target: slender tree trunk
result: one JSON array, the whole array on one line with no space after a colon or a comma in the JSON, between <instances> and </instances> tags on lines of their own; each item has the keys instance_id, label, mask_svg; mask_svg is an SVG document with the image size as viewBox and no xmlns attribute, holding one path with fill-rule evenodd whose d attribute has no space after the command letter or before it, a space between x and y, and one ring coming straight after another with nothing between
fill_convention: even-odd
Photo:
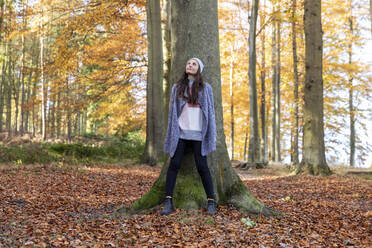
<instances>
[{"instance_id":1,"label":"slender tree trunk","mask_svg":"<svg viewBox=\"0 0 372 248\"><path fill-rule=\"evenodd\" d=\"M66 115L67 121L67 139L70 144L72 140L72 108L71 106L67 106L67 117ZM70 80L68 77L66 80L66 96L68 103L72 104L72 99L70 89Z\"/></svg>"},{"instance_id":2,"label":"slender tree trunk","mask_svg":"<svg viewBox=\"0 0 372 248\"><path fill-rule=\"evenodd\" d=\"M162 39L161 23L160 0L151 1L150 0L146 1L147 15L148 51L148 63L147 86L147 103L146 132L145 160L149 165L156 165L164 156L163 149L164 133L165 133L163 111L164 110L163 103L163 62Z\"/></svg>"},{"instance_id":3,"label":"slender tree trunk","mask_svg":"<svg viewBox=\"0 0 372 248\"><path fill-rule=\"evenodd\" d=\"M248 162L260 162L260 154L259 127L258 118L257 95L256 68L256 29L258 12L259 0L254 0L252 3L250 22L249 39L249 70L248 74L249 78L249 85L250 107L250 133L248 155Z\"/></svg>"},{"instance_id":4,"label":"slender tree trunk","mask_svg":"<svg viewBox=\"0 0 372 248\"><path fill-rule=\"evenodd\" d=\"M230 72L230 108L231 116L230 114L231 130L231 160L234 160L234 91L233 82L234 64L234 49L235 48L231 47L231 51Z\"/></svg>"},{"instance_id":5,"label":"slender tree trunk","mask_svg":"<svg viewBox=\"0 0 372 248\"><path fill-rule=\"evenodd\" d=\"M273 161L275 161L275 156L277 148L276 145L276 129L277 131L276 124L277 124L276 117L277 117L276 112L277 112L276 105L277 99L276 101L277 94L276 96L277 76L277 68L276 64L278 63L277 60L277 44L276 46L277 39L276 37L277 33L276 29L277 27L276 23L276 19L274 16L272 27L272 80L272 118L271 147L271 151L270 153L272 162ZM273 14L275 14L275 8L273 5Z\"/></svg>"},{"instance_id":6,"label":"slender tree trunk","mask_svg":"<svg viewBox=\"0 0 372 248\"><path fill-rule=\"evenodd\" d=\"M18 77L14 78L13 90L15 107L14 127L14 130L15 134L18 134L18 128L19 110L19 103L20 91L21 79L18 75ZM16 71L15 64L13 67L13 71Z\"/></svg>"},{"instance_id":7,"label":"slender tree trunk","mask_svg":"<svg viewBox=\"0 0 372 248\"><path fill-rule=\"evenodd\" d=\"M24 132L24 113L25 95L25 78L24 74L25 69L24 64L25 66L25 38L23 33L22 36L22 46L21 71L21 114L20 119L21 117L20 124L20 135L23 136Z\"/></svg>"},{"instance_id":8,"label":"slender tree trunk","mask_svg":"<svg viewBox=\"0 0 372 248\"><path fill-rule=\"evenodd\" d=\"M248 131L248 126L247 126L245 134L244 149L244 156L243 154L244 161L247 161L247 156L248 158L247 154L248 140L249 132L248 134L249 129Z\"/></svg>"},{"instance_id":9,"label":"slender tree trunk","mask_svg":"<svg viewBox=\"0 0 372 248\"><path fill-rule=\"evenodd\" d=\"M56 136L56 124L55 126L56 118L56 94L53 93L51 97L50 108L49 114L50 114L49 118L50 128L50 137L53 138Z\"/></svg>"},{"instance_id":10,"label":"slender tree trunk","mask_svg":"<svg viewBox=\"0 0 372 248\"><path fill-rule=\"evenodd\" d=\"M83 133L87 133L87 126L88 114L88 110L86 107L83 114Z\"/></svg>"},{"instance_id":11,"label":"slender tree trunk","mask_svg":"<svg viewBox=\"0 0 372 248\"><path fill-rule=\"evenodd\" d=\"M277 21L277 39L276 46L277 44L276 50L277 48L276 56L277 54L276 64L277 70L276 68L276 73L275 100L275 108L276 110L275 115L276 115L275 120L276 122L275 127L276 129L275 134L276 132L275 139L275 152L274 159L277 163L281 161L280 134L280 92L281 70L281 64L280 66L281 61L280 57L281 53L280 48L281 50L281 23L280 19L278 20Z\"/></svg>"},{"instance_id":12,"label":"slender tree trunk","mask_svg":"<svg viewBox=\"0 0 372 248\"><path fill-rule=\"evenodd\" d=\"M8 133L8 137L12 137L12 129L11 125L12 121L12 100L11 102L12 94L12 87L14 78L12 76L12 51L11 46L9 46L10 43L11 45L11 39L10 39L8 44L7 43L8 50L7 48L8 54L8 65L7 70L8 68L7 77L7 100L6 105L7 109L6 118L6 126Z\"/></svg>"},{"instance_id":13,"label":"slender tree trunk","mask_svg":"<svg viewBox=\"0 0 372 248\"><path fill-rule=\"evenodd\" d=\"M296 30L296 0L292 0L292 14L291 18L292 32L292 51L293 55L294 85L294 111L293 139L293 146L292 150L293 160L292 162L297 165L299 162L298 139L299 141L299 101L298 90L299 86L298 65L297 48L296 35L297 37Z\"/></svg>"},{"instance_id":14,"label":"slender tree trunk","mask_svg":"<svg viewBox=\"0 0 372 248\"><path fill-rule=\"evenodd\" d=\"M27 88L25 96L25 100L26 104L30 99L32 86L32 77L33 73L31 70L28 75L27 86ZM28 108L27 110L24 114L24 129L27 133L28 132L30 131L29 126L29 121L30 111ZM34 63L31 64L34 65Z\"/></svg>"},{"instance_id":15,"label":"slender tree trunk","mask_svg":"<svg viewBox=\"0 0 372 248\"><path fill-rule=\"evenodd\" d=\"M42 132L42 136L43 140L46 140L46 96L45 98L46 93L46 89L44 77L44 35L42 22L40 20L40 66L40 70L41 90L41 119L42 123L41 124Z\"/></svg>"},{"instance_id":16,"label":"slender tree trunk","mask_svg":"<svg viewBox=\"0 0 372 248\"><path fill-rule=\"evenodd\" d=\"M261 86L261 90L260 101L261 99L260 108L261 130L261 159L262 159L265 164L268 160L267 155L267 142L266 121L266 89L265 85L266 75L265 49L265 38L266 40L265 30L263 30L261 34L261 63L262 67L260 76ZM263 9L260 16L260 26L262 29L265 23L265 17L264 19L265 14L266 4L264 0Z\"/></svg>"},{"instance_id":17,"label":"slender tree trunk","mask_svg":"<svg viewBox=\"0 0 372 248\"><path fill-rule=\"evenodd\" d=\"M37 130L37 114L35 110L35 104L33 104L32 107L32 131L33 137L35 137ZM36 94L37 90L36 83L37 85L36 80L35 80L33 84L32 91L32 99L35 99ZM39 66L37 62L37 67Z\"/></svg>"},{"instance_id":18,"label":"slender tree trunk","mask_svg":"<svg viewBox=\"0 0 372 248\"><path fill-rule=\"evenodd\" d=\"M37 64L39 60L38 56L39 52L37 52L37 42L35 42L36 40L33 35L32 42L33 40L33 43L31 48L32 58L31 62L32 60L31 66L36 68L38 67ZM33 86L32 80L33 81L32 75L33 77L33 71L31 70L28 75L27 86L26 97L26 101L24 102L30 102ZM26 112L25 119L25 130L30 133L29 122L31 112L29 108Z\"/></svg>"},{"instance_id":19,"label":"slender tree trunk","mask_svg":"<svg viewBox=\"0 0 372 248\"><path fill-rule=\"evenodd\" d=\"M62 113L61 104L61 94L60 90L58 90L57 97L56 101L57 101L56 119L56 137L59 139L61 135L61 120L62 116L61 111Z\"/></svg>"},{"instance_id":20,"label":"slender tree trunk","mask_svg":"<svg viewBox=\"0 0 372 248\"><path fill-rule=\"evenodd\" d=\"M6 87L5 77L6 71L6 61L3 61L2 66L1 84L0 87L0 132L4 131L3 130L3 119L5 99Z\"/></svg>"},{"instance_id":21,"label":"slender tree trunk","mask_svg":"<svg viewBox=\"0 0 372 248\"><path fill-rule=\"evenodd\" d=\"M169 98L171 93L170 91L172 86L172 82L170 81L171 61L171 4L172 0L162 0L162 10L161 14L162 24L162 33L163 55L163 61L164 59L163 68L163 88L164 96L163 94L164 102L164 123L167 123L168 119L168 114Z\"/></svg>"},{"instance_id":22,"label":"slender tree trunk","mask_svg":"<svg viewBox=\"0 0 372 248\"><path fill-rule=\"evenodd\" d=\"M350 117L349 115L350 121L350 154L349 163L350 167L354 167L355 165L355 138L356 134L355 129L355 111L353 99L353 77L351 69L348 73L349 89L349 107ZM349 29L348 45L348 49L349 65L351 66L353 62L352 60L353 30L353 25L352 4L352 0L348 0L349 4L349 7L350 15L348 19Z\"/></svg>"},{"instance_id":23,"label":"slender tree trunk","mask_svg":"<svg viewBox=\"0 0 372 248\"><path fill-rule=\"evenodd\" d=\"M304 18L305 40L305 45L306 49L305 54L305 65L306 71L305 78L304 101L304 143L303 158L301 163L297 168L297 172L299 172L306 168L307 173L315 175L327 175L331 173L325 158L324 134L323 117L323 90L322 67L322 53L323 49L322 38L321 11L321 0L304 0Z\"/></svg>"},{"instance_id":24,"label":"slender tree trunk","mask_svg":"<svg viewBox=\"0 0 372 248\"><path fill-rule=\"evenodd\" d=\"M262 213L265 215L273 214L273 211L267 208L250 194L247 189L233 169L228 155L223 127L222 104L220 73L218 23L217 0L196 0L192 1L174 0L172 4L172 64L171 79L174 83L184 71L187 59L195 56L200 58L206 66L202 76L211 84L214 94L217 140L216 144L217 150L208 155L208 165L210 169L214 185L214 188L218 204L232 204L242 210L254 213ZM196 168L192 154L188 153L184 156L179 174L178 175L174 193L174 203L176 207L186 209L198 209L207 203L206 195ZM165 179L169 164L169 158L166 163L162 168L160 175L148 193L134 203L131 207L132 210L141 210L155 206L163 201L165 194Z\"/></svg>"},{"instance_id":25,"label":"slender tree trunk","mask_svg":"<svg viewBox=\"0 0 372 248\"><path fill-rule=\"evenodd\" d=\"M24 132L25 113L25 109L24 107L26 99L25 84L25 60L26 46L26 42L24 34L22 34L22 57L21 62L22 60L21 71L22 78L21 81L21 88L22 86L21 93L21 114L20 119L21 117L20 124L20 135L23 136ZM23 29L25 29L27 24L26 13L28 4L28 0L24 3L23 8Z\"/></svg>"}]
</instances>

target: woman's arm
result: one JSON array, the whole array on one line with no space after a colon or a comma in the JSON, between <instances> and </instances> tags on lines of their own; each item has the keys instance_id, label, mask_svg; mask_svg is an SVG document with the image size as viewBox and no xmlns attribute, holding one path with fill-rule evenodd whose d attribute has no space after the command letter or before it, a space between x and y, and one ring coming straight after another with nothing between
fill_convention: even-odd
<instances>
[{"instance_id":1,"label":"woman's arm","mask_svg":"<svg viewBox=\"0 0 372 248\"><path fill-rule=\"evenodd\" d=\"M176 92L176 84L174 84L172 88L172 90L169 102L168 122L167 128L164 145L164 152L170 152L170 147L172 131L172 125L173 125L172 121L174 113L173 112L177 110L175 110Z\"/></svg>"},{"instance_id":2,"label":"woman's arm","mask_svg":"<svg viewBox=\"0 0 372 248\"><path fill-rule=\"evenodd\" d=\"M209 115L208 127L210 134L210 136L212 143L213 150L217 149L216 148L216 124L215 117L214 98L213 91L212 87L208 84L208 101L209 101L208 105L209 111L208 109Z\"/></svg>"}]
</instances>

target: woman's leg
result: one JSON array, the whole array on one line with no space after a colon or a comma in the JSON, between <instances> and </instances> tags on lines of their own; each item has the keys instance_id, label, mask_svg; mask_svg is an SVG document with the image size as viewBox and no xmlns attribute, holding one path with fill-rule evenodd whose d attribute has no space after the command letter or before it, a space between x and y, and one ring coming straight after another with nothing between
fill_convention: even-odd
<instances>
[{"instance_id":1,"label":"woman's leg","mask_svg":"<svg viewBox=\"0 0 372 248\"><path fill-rule=\"evenodd\" d=\"M172 196L176 181L176 178L179 170L181 166L181 162L183 157L186 146L186 141L182 139L179 139L175 153L171 160L167 173L166 180L166 196Z\"/></svg>"},{"instance_id":2,"label":"woman's leg","mask_svg":"<svg viewBox=\"0 0 372 248\"><path fill-rule=\"evenodd\" d=\"M201 176L202 182L203 185L208 199L214 199L214 194L212 178L207 163L207 157L201 155L201 141L192 141L192 147L194 155L195 162L200 176Z\"/></svg>"}]
</instances>

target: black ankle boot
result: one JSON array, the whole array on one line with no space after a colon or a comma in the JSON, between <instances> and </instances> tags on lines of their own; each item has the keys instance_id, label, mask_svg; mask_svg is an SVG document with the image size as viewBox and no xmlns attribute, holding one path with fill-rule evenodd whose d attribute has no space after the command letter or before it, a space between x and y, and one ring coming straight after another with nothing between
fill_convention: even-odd
<instances>
[{"instance_id":1,"label":"black ankle boot","mask_svg":"<svg viewBox=\"0 0 372 248\"><path fill-rule=\"evenodd\" d=\"M161 212L161 215L169 215L171 213L175 210L173 206L172 199L173 198L166 198L164 206Z\"/></svg>"},{"instance_id":2,"label":"black ankle boot","mask_svg":"<svg viewBox=\"0 0 372 248\"><path fill-rule=\"evenodd\" d=\"M216 204L214 200L212 199L208 199L207 214L215 215L216 213Z\"/></svg>"}]
</instances>

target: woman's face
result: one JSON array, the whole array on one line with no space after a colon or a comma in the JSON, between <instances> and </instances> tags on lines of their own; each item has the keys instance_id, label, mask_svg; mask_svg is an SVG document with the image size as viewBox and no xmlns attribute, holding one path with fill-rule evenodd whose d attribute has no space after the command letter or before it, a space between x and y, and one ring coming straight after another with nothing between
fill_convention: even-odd
<instances>
[{"instance_id":1,"label":"woman's face","mask_svg":"<svg viewBox=\"0 0 372 248\"><path fill-rule=\"evenodd\" d=\"M197 71L198 71L199 65L197 61L193 59L191 59L187 62L186 67L186 73L190 75L190 74L192 75L196 75Z\"/></svg>"}]
</instances>

